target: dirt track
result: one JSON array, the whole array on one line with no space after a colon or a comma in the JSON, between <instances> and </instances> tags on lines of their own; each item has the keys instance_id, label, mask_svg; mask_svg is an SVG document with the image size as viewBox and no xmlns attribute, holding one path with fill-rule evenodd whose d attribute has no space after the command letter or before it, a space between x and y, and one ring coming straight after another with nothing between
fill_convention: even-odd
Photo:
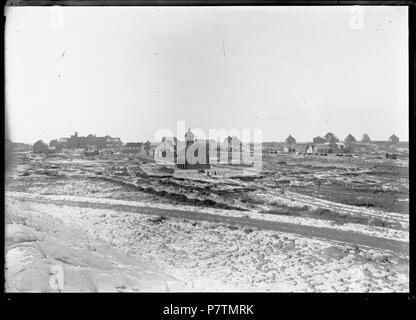
<instances>
[{"instance_id":1,"label":"dirt track","mask_svg":"<svg viewBox=\"0 0 416 320\"><path fill-rule=\"evenodd\" d=\"M266 221L254 219L246 217L226 217L213 214L166 209L138 206L115 204L106 204L94 203L83 201L59 200L51 200L27 198L19 196L17 199L30 202L47 203L63 206L71 206L85 208L109 209L121 212L125 212L155 215L155 214L169 218L189 219L199 221L207 221L221 223L229 225L235 225L282 232L290 233L307 237L312 238L322 239L383 250L408 255L409 251L409 247L408 243L351 232L327 228L271 221Z\"/></svg>"}]
</instances>

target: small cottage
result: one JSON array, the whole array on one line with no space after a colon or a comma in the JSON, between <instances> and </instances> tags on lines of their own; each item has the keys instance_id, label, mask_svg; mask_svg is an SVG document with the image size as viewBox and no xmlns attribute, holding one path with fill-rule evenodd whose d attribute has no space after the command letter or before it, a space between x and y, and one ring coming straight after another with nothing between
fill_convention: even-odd
<instances>
[{"instance_id":1,"label":"small cottage","mask_svg":"<svg viewBox=\"0 0 416 320\"><path fill-rule=\"evenodd\" d=\"M370 143L371 141L371 140L368 134L366 133L364 134L363 135L361 141L363 143Z\"/></svg>"},{"instance_id":2,"label":"small cottage","mask_svg":"<svg viewBox=\"0 0 416 320\"><path fill-rule=\"evenodd\" d=\"M313 138L313 143L316 144L321 144L325 143L325 139L319 136Z\"/></svg>"},{"instance_id":3,"label":"small cottage","mask_svg":"<svg viewBox=\"0 0 416 320\"><path fill-rule=\"evenodd\" d=\"M395 144L399 142L399 139L396 135L392 134L394 135L390 136L388 140L392 143Z\"/></svg>"},{"instance_id":4,"label":"small cottage","mask_svg":"<svg viewBox=\"0 0 416 320\"><path fill-rule=\"evenodd\" d=\"M345 137L344 142L347 144L351 144L356 142L356 141L355 137L350 134L349 134Z\"/></svg>"},{"instance_id":5,"label":"small cottage","mask_svg":"<svg viewBox=\"0 0 416 320\"><path fill-rule=\"evenodd\" d=\"M296 139L290 135L286 138L286 140L285 141L287 145L295 145L296 143Z\"/></svg>"},{"instance_id":6,"label":"small cottage","mask_svg":"<svg viewBox=\"0 0 416 320\"><path fill-rule=\"evenodd\" d=\"M99 151L97 147L95 146L87 146L84 151L84 155L87 156L94 156L99 154Z\"/></svg>"},{"instance_id":7,"label":"small cottage","mask_svg":"<svg viewBox=\"0 0 416 320\"><path fill-rule=\"evenodd\" d=\"M307 143L299 143L294 146L295 152L299 154L306 154L308 149L311 147L311 144Z\"/></svg>"},{"instance_id":8,"label":"small cottage","mask_svg":"<svg viewBox=\"0 0 416 320\"><path fill-rule=\"evenodd\" d=\"M335 144L335 149L331 150L335 153L343 153L345 150L345 144L343 143L338 142L336 143Z\"/></svg>"},{"instance_id":9,"label":"small cottage","mask_svg":"<svg viewBox=\"0 0 416 320\"><path fill-rule=\"evenodd\" d=\"M142 152L142 149L143 143L137 142L129 142L128 144L127 142L125 146L123 146L122 151L124 153L133 153L133 154Z\"/></svg>"},{"instance_id":10,"label":"small cottage","mask_svg":"<svg viewBox=\"0 0 416 320\"><path fill-rule=\"evenodd\" d=\"M233 164L233 162L239 160L237 161L241 164L243 161L242 156L243 146L242 142L238 137L234 136L228 136L223 142L221 148L222 149L217 149L217 160L220 161L221 157L220 152L224 151L227 152L227 156L226 160L229 165Z\"/></svg>"},{"instance_id":11,"label":"small cottage","mask_svg":"<svg viewBox=\"0 0 416 320\"><path fill-rule=\"evenodd\" d=\"M321 154L323 154L332 153L332 149L330 144L328 143L325 143L321 144L317 144L315 147L316 153Z\"/></svg>"},{"instance_id":12,"label":"small cottage","mask_svg":"<svg viewBox=\"0 0 416 320\"><path fill-rule=\"evenodd\" d=\"M315 153L315 149L313 145L310 145L306 152L306 154L314 154Z\"/></svg>"},{"instance_id":13,"label":"small cottage","mask_svg":"<svg viewBox=\"0 0 416 320\"><path fill-rule=\"evenodd\" d=\"M47 155L51 156L55 155L61 151L59 150L55 147L53 146L49 146L46 152Z\"/></svg>"},{"instance_id":14,"label":"small cottage","mask_svg":"<svg viewBox=\"0 0 416 320\"><path fill-rule=\"evenodd\" d=\"M177 142L176 137L164 137L161 142L161 143L156 146L153 151L153 156L155 160L155 161L172 162L174 163L176 161L175 156L175 150Z\"/></svg>"},{"instance_id":15,"label":"small cottage","mask_svg":"<svg viewBox=\"0 0 416 320\"><path fill-rule=\"evenodd\" d=\"M62 152L63 147L62 143L61 143L56 139L54 139L50 141L49 146L54 148L55 152L58 152L56 153Z\"/></svg>"},{"instance_id":16,"label":"small cottage","mask_svg":"<svg viewBox=\"0 0 416 320\"><path fill-rule=\"evenodd\" d=\"M339 140L333 133L329 132L324 136L325 142L339 142Z\"/></svg>"},{"instance_id":17,"label":"small cottage","mask_svg":"<svg viewBox=\"0 0 416 320\"><path fill-rule=\"evenodd\" d=\"M292 146L285 146L283 150L285 153L295 153L296 151L296 149Z\"/></svg>"},{"instance_id":18,"label":"small cottage","mask_svg":"<svg viewBox=\"0 0 416 320\"><path fill-rule=\"evenodd\" d=\"M33 149L33 153L41 154L42 153L47 153L48 147L48 145L41 140L39 140L34 144Z\"/></svg>"}]
</instances>

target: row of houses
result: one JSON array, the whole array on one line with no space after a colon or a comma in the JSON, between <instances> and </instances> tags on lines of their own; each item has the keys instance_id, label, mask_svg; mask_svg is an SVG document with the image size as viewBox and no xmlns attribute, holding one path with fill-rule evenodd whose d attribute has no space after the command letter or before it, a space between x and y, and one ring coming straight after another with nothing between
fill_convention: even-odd
<instances>
[{"instance_id":1,"label":"row of houses","mask_svg":"<svg viewBox=\"0 0 416 320\"><path fill-rule=\"evenodd\" d=\"M317 154L340 153L344 153L349 151L349 149L345 147L345 143L325 142L323 143L314 144L310 143L301 143L293 145L286 145L283 150L286 153L311 154Z\"/></svg>"},{"instance_id":2,"label":"row of houses","mask_svg":"<svg viewBox=\"0 0 416 320\"><path fill-rule=\"evenodd\" d=\"M329 132L322 137L318 136L313 138L313 143L296 143L296 139L290 134L285 140L286 144L283 151L287 153L314 154L342 153L351 152L351 148L357 141L353 135L349 134L345 137L344 142L340 142L338 138L337 138L333 133ZM393 144L397 144L399 142L399 138L394 134L389 137L388 141ZM371 141L368 134L364 134L361 141L363 143L370 143Z\"/></svg>"},{"instance_id":3,"label":"row of houses","mask_svg":"<svg viewBox=\"0 0 416 320\"><path fill-rule=\"evenodd\" d=\"M177 167L181 169L195 169L202 170L210 168L210 153L212 144L207 140L197 140L189 128L185 135L185 141L180 141L175 137L163 137L161 142L152 149L153 157L156 162L168 163L172 163ZM190 161L188 154L190 154L188 150L192 151L195 158L200 161ZM203 154L197 154L201 149Z\"/></svg>"},{"instance_id":4,"label":"row of houses","mask_svg":"<svg viewBox=\"0 0 416 320\"><path fill-rule=\"evenodd\" d=\"M49 145L42 141L43 140L39 140L34 144L33 149L33 153L40 154L54 154L58 153L62 151L62 146L58 145L58 146L52 144Z\"/></svg>"},{"instance_id":5,"label":"row of houses","mask_svg":"<svg viewBox=\"0 0 416 320\"><path fill-rule=\"evenodd\" d=\"M323 136L324 137L318 136L313 138L313 144L320 144L329 143L333 142L338 143L340 142L338 138L333 133L329 132L327 134ZM356 138L353 135L349 134L344 138L344 144L352 144L357 142ZM389 137L387 141L391 143L395 144L399 143L399 138L394 134ZM285 140L287 145L295 145L296 143L296 139L290 135ZM370 143L371 141L370 136L366 133L362 135L361 143Z\"/></svg>"},{"instance_id":6,"label":"row of houses","mask_svg":"<svg viewBox=\"0 0 416 320\"><path fill-rule=\"evenodd\" d=\"M225 151L226 160L231 165L236 158L236 153L239 163L243 162L242 152L246 149L237 137L227 137L224 141L222 145L212 140L197 139L189 129L185 136L185 141L178 141L176 137L170 138L164 137L159 145L153 146L149 141L145 142L128 142L123 147L120 140L109 140L108 137L97 137L93 134L86 137L79 137L77 132L68 139L52 140L49 145L40 140L35 143L33 148L33 152L46 154L59 153L65 148L84 148L84 155L91 156L98 155L101 148L107 148L113 146L121 147L119 151L126 154L133 155L143 154L149 155L153 152L153 157L157 160L173 162L176 167L183 169L210 169L210 156L215 155L219 161L221 158L221 151Z\"/></svg>"},{"instance_id":7,"label":"row of houses","mask_svg":"<svg viewBox=\"0 0 416 320\"><path fill-rule=\"evenodd\" d=\"M332 133L329 132L323 137L318 136L318 137L313 138L313 143L296 143L296 139L290 135L286 140L286 145L283 151L287 153L310 154L318 154L339 153L343 153L347 151L346 144L350 144L351 139L349 134L345 139L345 143L341 143L337 137Z\"/></svg>"},{"instance_id":8,"label":"row of houses","mask_svg":"<svg viewBox=\"0 0 416 320\"><path fill-rule=\"evenodd\" d=\"M153 156L156 161L167 163L173 163L177 167L183 169L197 169L201 170L210 168L210 159L214 158L217 163L238 164L243 164L243 152L248 152L252 154L254 147L251 145L246 145L236 136L229 136L221 143L211 139L209 140L196 138L190 129L185 133L185 141L180 141L175 137L163 137L161 143L156 146L153 151Z\"/></svg>"}]
</instances>

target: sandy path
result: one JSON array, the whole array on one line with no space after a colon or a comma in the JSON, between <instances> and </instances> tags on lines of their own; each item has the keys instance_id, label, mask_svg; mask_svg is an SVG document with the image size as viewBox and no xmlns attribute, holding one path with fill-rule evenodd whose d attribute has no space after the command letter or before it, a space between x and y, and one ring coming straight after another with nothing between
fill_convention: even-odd
<instances>
[{"instance_id":1,"label":"sandy path","mask_svg":"<svg viewBox=\"0 0 416 320\"><path fill-rule=\"evenodd\" d=\"M108 209L120 212L126 212L153 215L160 215L171 218L188 219L199 221L207 221L255 228L289 233L299 235L310 238L322 239L339 242L366 247L408 255L409 250L409 246L407 242L398 241L351 232L328 228L303 225L298 224L254 219L246 217L228 217L212 214L179 210L167 209L156 209L152 207L135 206L118 204L100 203L93 203L85 201L57 200L49 200L19 196L20 199L40 203L45 203L85 208Z\"/></svg>"}]
</instances>

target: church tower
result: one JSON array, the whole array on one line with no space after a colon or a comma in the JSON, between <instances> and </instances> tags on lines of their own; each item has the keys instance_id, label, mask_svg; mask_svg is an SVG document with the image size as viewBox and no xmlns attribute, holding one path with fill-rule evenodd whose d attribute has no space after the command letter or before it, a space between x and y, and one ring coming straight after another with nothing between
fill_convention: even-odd
<instances>
[{"instance_id":1,"label":"church tower","mask_svg":"<svg viewBox=\"0 0 416 320\"><path fill-rule=\"evenodd\" d=\"M185 135L186 148L187 147L188 147L194 143L194 135L190 130L189 128L188 131Z\"/></svg>"}]
</instances>

